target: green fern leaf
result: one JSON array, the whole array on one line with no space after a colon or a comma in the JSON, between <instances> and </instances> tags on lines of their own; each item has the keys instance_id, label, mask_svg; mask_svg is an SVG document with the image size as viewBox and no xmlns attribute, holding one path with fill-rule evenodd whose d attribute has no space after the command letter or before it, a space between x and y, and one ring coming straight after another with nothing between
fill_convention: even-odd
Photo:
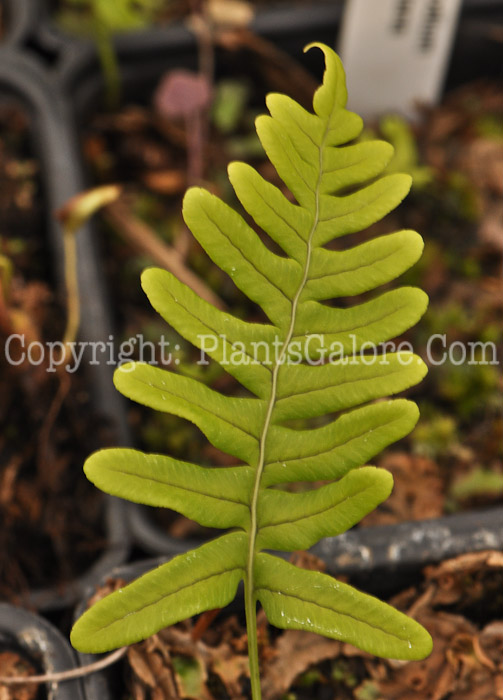
<instances>
[{"instance_id":1,"label":"green fern leaf","mask_svg":"<svg viewBox=\"0 0 503 700\"><path fill-rule=\"evenodd\" d=\"M205 190L194 188L185 194L183 218L205 251L264 312L271 323L247 323L209 305L167 271L148 269L141 282L154 307L180 334L223 366L252 396L225 396L194 379L137 362L116 371L115 386L130 399L194 422L213 445L244 462L239 467L212 469L134 450L114 449L97 452L86 461L85 473L100 489L140 503L172 508L204 525L236 530L174 560L110 596L86 612L73 628L72 641L78 649L100 651L130 643L197 612L225 605L234 595L238 580L244 579L253 698L260 698L255 622L256 604L260 600L270 621L279 627L305 629L350 642L374 654L405 659L421 659L431 651L431 638L420 625L383 603L319 573L303 571L261 550L270 549L290 551L309 547L323 537L340 535L389 496L392 478L385 470L362 466L380 450L410 432L419 417L416 405L403 399L374 402L420 382L427 368L412 353L362 354L362 350L391 339L415 323L426 309L427 296L419 289L399 288L346 308L327 306L325 300L358 295L390 282L416 262L422 251L422 239L414 231L399 231L344 250L329 250L323 246L333 239L362 230L396 207L410 189L410 176L394 174L380 177L394 153L388 144L377 141L343 145L360 135L362 119L345 109L346 93L343 69L334 51L318 44L326 58L324 84L315 92L312 114L284 95L271 94L266 100L270 115L257 118L257 131L269 158L295 199L294 203L244 162L229 165L229 178L244 209L286 255L273 253L239 214ZM295 429L284 423L335 414L323 427ZM285 489L292 482L322 480L332 483L296 494Z\"/></svg>"},{"instance_id":2,"label":"green fern leaf","mask_svg":"<svg viewBox=\"0 0 503 700\"><path fill-rule=\"evenodd\" d=\"M174 510L206 527L223 528L247 528L249 524L249 495L253 487L254 473L252 469L243 467L214 469L199 466L162 455L148 454L129 449L109 449L100 451L87 461L85 471L88 479L112 495L156 507L167 507Z\"/></svg>"},{"instance_id":3,"label":"green fern leaf","mask_svg":"<svg viewBox=\"0 0 503 700\"><path fill-rule=\"evenodd\" d=\"M348 530L389 496L392 489L393 482L390 472L372 467L364 467L348 474L337 482L316 489L301 493L290 493L278 490L267 490L263 493L258 506L258 534L256 544L257 549L275 549L289 551L308 548L324 537L339 535Z\"/></svg>"},{"instance_id":4,"label":"green fern leaf","mask_svg":"<svg viewBox=\"0 0 503 700\"><path fill-rule=\"evenodd\" d=\"M149 572L136 581L113 594L113 600L109 597L101 600L87 613L80 618L72 633L72 641L82 652L99 653L108 650L112 640L121 639L120 645L133 644L150 636L160 629L208 609L215 609L226 606L234 599L239 582L243 576L246 565L246 535L242 533L230 533L212 541L191 552L181 555Z\"/></svg>"},{"instance_id":5,"label":"green fern leaf","mask_svg":"<svg viewBox=\"0 0 503 700\"><path fill-rule=\"evenodd\" d=\"M416 621L406 618L399 612L369 595L361 593L353 588L319 572L300 570L276 557L261 553L256 557L256 593L271 623L280 628L289 629L301 629L351 643L372 654L403 659L417 659L417 641L423 642L423 654L427 654L429 650L428 635Z\"/></svg>"}]
</instances>

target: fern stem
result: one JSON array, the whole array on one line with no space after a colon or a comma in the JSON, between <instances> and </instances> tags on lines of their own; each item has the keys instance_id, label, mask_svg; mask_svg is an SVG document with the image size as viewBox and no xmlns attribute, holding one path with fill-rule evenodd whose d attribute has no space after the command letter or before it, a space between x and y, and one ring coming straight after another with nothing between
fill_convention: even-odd
<instances>
[{"instance_id":1,"label":"fern stem","mask_svg":"<svg viewBox=\"0 0 503 700\"><path fill-rule=\"evenodd\" d=\"M253 582L250 584L249 579L245 583L245 609L247 630L248 642L248 653L252 698L255 700L261 700L260 669L259 670L258 647L256 615L256 602L254 594Z\"/></svg>"},{"instance_id":2,"label":"fern stem","mask_svg":"<svg viewBox=\"0 0 503 700\"><path fill-rule=\"evenodd\" d=\"M254 565L257 531L257 510L261 480L265 464L265 446L277 397L277 385L279 372L294 333L297 309L302 292L308 279L312 253L312 241L319 223L320 189L323 170L323 151L329 127L329 120L319 150L319 167L318 180L315 192L315 214L309 235L306 244L306 258L303 272L303 276L292 302L291 314L289 328L272 372L271 391L260 441L259 458L257 466L253 493L250 505L250 529L249 546L245 588L245 599L248 641L250 673L252 681L252 700L261 700L260 684L254 689L253 674L259 674L256 627L256 603L254 593ZM256 671L252 666L252 652L254 656L253 663L256 667ZM253 633L250 627L253 618ZM252 645L251 641L252 637L255 641Z\"/></svg>"}]
</instances>

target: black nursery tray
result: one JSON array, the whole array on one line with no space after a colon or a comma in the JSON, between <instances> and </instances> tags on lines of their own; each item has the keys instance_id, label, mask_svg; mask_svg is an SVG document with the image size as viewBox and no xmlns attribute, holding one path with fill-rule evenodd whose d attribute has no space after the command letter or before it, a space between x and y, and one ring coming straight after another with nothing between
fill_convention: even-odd
<instances>
[{"instance_id":1,"label":"black nursery tray","mask_svg":"<svg viewBox=\"0 0 503 700\"><path fill-rule=\"evenodd\" d=\"M0 46L23 46L34 31L37 26L39 17L39 7L30 0L2 0L0 4L2 35L0 39Z\"/></svg>"},{"instance_id":2,"label":"black nursery tray","mask_svg":"<svg viewBox=\"0 0 503 700\"><path fill-rule=\"evenodd\" d=\"M3 46L0 50L0 97L2 104L14 102L28 115L30 122L29 129L32 145L40 166L45 215L44 221L40 221L38 235L49 240L40 241L40 248L52 249L56 263L52 266L52 284L62 292L63 268L60 228L51 215L71 197L83 188L83 182L74 163L78 158L70 113L64 98L59 94L39 63L26 53ZM101 538L100 553L94 560L89 569L63 586L32 590L27 593L27 602L33 607L44 610L66 607L74 602L90 582L113 565L123 562L129 550L129 532L126 524L124 504L116 499L98 497L101 526L96 521L96 538ZM115 392L110 391L111 379L106 367L90 366L85 378L79 381L87 382L83 393L91 395L96 416L100 415L101 427L87 438L89 445L95 444L97 434L113 433L111 441L120 440L120 431L113 429L115 410L108 410L107 397L114 403L116 399ZM89 240L90 230L82 232L79 240L80 280L81 289L94 288L99 292L100 278L94 266L93 247ZM97 339L103 330L99 303L92 299L82 305L82 327L87 339ZM75 495L83 484L88 488L79 464L75 464ZM30 438L33 442L38 438L31 434Z\"/></svg>"},{"instance_id":3,"label":"black nursery tray","mask_svg":"<svg viewBox=\"0 0 503 700\"><path fill-rule=\"evenodd\" d=\"M16 97L33 113L33 134L43 168L45 191L50 211L57 209L70 197L88 185L78 140L78 132L82 119L91 112L102 91L102 81L94 48L89 42L74 40L59 33L47 18L36 30L27 22L21 22L1 51L0 72L0 91ZM344 536L321 543L315 551L326 561L329 572L357 577L368 588L385 587L390 580L398 587L400 578L414 575L424 564L465 552L503 547L503 508L495 508L489 511L444 517L434 521L403 523L399 525L355 530ZM187 27L176 25L117 38L117 43L125 94L134 97L149 94L162 73L174 66L196 66L196 42ZM104 556L83 579L59 598L57 605L66 605L103 571L124 560L127 550L127 536L124 519L125 511L135 538L145 551L170 555L184 550L194 544L167 537L141 507L107 499L107 521L109 548ZM251 29L298 56L307 41L319 40L334 44L343 8L340 2L322 2L314 10L312 2L307 8L267 7L258 12ZM465 1L448 79L449 85L456 85L476 75L495 74L502 70L495 57L495 43L486 40L475 20L488 21L503 16L502 3L496 0L483 2ZM88 342L107 342L113 328L94 226L88 225L78 234L79 284L82 291L81 339ZM110 367L102 363L89 368L93 396L103 415L116 433L110 444L132 445L123 399L113 389ZM63 266L61 233L57 224L51 221L50 237L57 275L61 283ZM15 9L11 15L14 28L14 17L35 17L40 4L34 0L4 2ZM54 597L46 592L36 592L32 601L36 605L54 605ZM20 49L8 48L16 42Z\"/></svg>"},{"instance_id":4,"label":"black nursery tray","mask_svg":"<svg viewBox=\"0 0 503 700\"><path fill-rule=\"evenodd\" d=\"M413 576L427 563L466 552L503 547L503 507L484 511L444 517L431 521L412 522L374 528L361 528L338 538L325 540L314 551L326 561L329 572L354 577L371 589L394 587ZM56 92L55 100L65 105L59 116L68 140L66 147L73 160L72 190L85 184L82 162L76 139L77 124L93 111L102 89L102 81L94 48L89 42L75 42L57 32L53 25L45 25L38 37L39 45L59 47L60 61L55 63L53 88ZM160 75L174 66L195 67L195 39L186 27L176 25L117 38L116 45L121 68L124 94L130 99L150 94ZM342 8L341 3L321 3L315 8L311 5L294 11L285 7L267 8L258 12L251 29L275 42L281 47L298 55L306 42L318 40L333 43L339 26ZM475 75L497 74L502 68L494 59L495 45L476 29L475 20L494 20L503 16L503 2L479 2L465 0L447 81L449 86L460 85ZM86 314L82 326L82 338L107 337L111 331L110 314L101 276L99 260L90 230L82 237L79 259L82 270L81 282L86 292ZM195 544L175 540L163 533L141 506L128 505L130 525L136 541L147 552L171 555ZM118 444L131 445L132 440L125 415L124 404L118 395L113 395L109 372L102 372L100 388L109 415L114 415L120 427ZM50 179L51 187L60 188L60 176L55 171ZM67 111L66 98L75 106L73 112ZM47 144L46 149L49 155L54 146Z\"/></svg>"}]
</instances>

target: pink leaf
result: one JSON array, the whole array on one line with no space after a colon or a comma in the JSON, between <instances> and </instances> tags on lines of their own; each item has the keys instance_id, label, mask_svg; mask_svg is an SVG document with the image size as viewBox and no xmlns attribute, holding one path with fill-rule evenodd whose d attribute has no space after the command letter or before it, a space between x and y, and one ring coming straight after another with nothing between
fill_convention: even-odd
<instances>
[{"instance_id":1,"label":"pink leaf","mask_svg":"<svg viewBox=\"0 0 503 700\"><path fill-rule=\"evenodd\" d=\"M179 69L170 72L161 80L154 97L154 103L157 110L163 116L174 118L186 118L204 109L209 105L211 98L211 88L206 78L202 75L187 70Z\"/></svg>"}]
</instances>

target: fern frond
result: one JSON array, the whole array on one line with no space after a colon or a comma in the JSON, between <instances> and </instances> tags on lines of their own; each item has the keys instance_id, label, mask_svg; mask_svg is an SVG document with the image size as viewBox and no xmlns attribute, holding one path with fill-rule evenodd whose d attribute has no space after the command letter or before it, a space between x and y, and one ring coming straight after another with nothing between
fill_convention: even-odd
<instances>
[{"instance_id":1,"label":"fern frond","mask_svg":"<svg viewBox=\"0 0 503 700\"><path fill-rule=\"evenodd\" d=\"M415 288L398 288L344 309L322 303L337 296L352 297L392 281L418 260L423 240L414 231L399 231L341 251L324 248L329 241L367 228L399 204L410 188L410 176L396 174L381 176L394 150L380 140L348 145L362 130L361 118L345 109L346 93L343 67L333 50L316 44L325 53L326 67L323 83L314 96L312 114L284 95L272 94L266 99L270 115L257 118L257 132L273 166L294 197L294 202L245 163L231 163L228 176L244 209L286 255L274 254L240 215L216 197L197 187L187 191L182 209L186 223L209 256L265 314L271 323L247 323L214 308L164 270L148 269L141 282L155 309L185 338L222 365L253 397L225 396L195 380L143 364L128 365L116 370L116 387L131 399L192 421L216 447L240 459L244 466L214 470L156 455L143 455L133 450L107 450L89 457L85 469L90 479L105 491L142 503L173 508L205 525L237 530L182 556L97 604L76 623L71 639L78 649L99 651L128 643L193 613L223 605L233 596L239 579L244 578L253 696L258 699L255 606L259 599L270 621L277 626L308 630L351 642L372 653L404 659L422 658L431 651L429 633L402 613L323 574L303 571L260 550L267 549L294 550L311 546L321 538L344 532L389 496L393 480L385 470L362 466L385 446L409 433L418 419L417 406L406 400L372 402L399 392L419 382L427 371L423 362L410 352L368 357L361 350L393 338L415 323L426 309L427 295ZM325 416L340 413L321 428L292 429L286 421ZM286 483L321 480L333 482L298 494L284 490ZM241 362L225 361L239 345Z\"/></svg>"}]
</instances>

